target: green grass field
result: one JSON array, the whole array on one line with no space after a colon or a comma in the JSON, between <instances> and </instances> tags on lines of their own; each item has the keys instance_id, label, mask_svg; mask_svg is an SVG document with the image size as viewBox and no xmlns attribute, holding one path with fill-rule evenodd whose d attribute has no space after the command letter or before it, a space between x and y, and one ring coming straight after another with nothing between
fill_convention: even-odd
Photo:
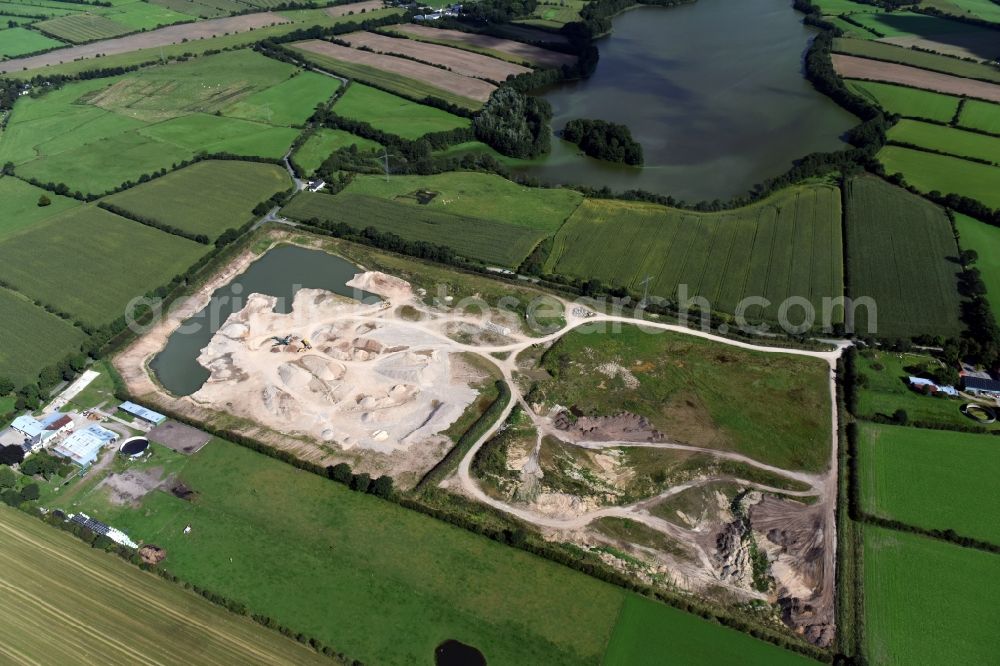
<instances>
[{"instance_id":1,"label":"green grass field","mask_svg":"<svg viewBox=\"0 0 1000 666\"><path fill-rule=\"evenodd\" d=\"M195 234L206 234L212 241L227 229L241 227L252 219L252 211L256 204L293 186L285 168L276 165L240 161L203 161L108 198L108 202L135 214L156 220Z\"/></svg>"},{"instance_id":2,"label":"green grass field","mask_svg":"<svg viewBox=\"0 0 1000 666\"><path fill-rule=\"evenodd\" d=\"M848 38L836 38L833 46L836 52L909 65L920 68L964 77L996 82L1000 82L1000 71L985 64L965 61L957 58L930 53L879 42Z\"/></svg>"},{"instance_id":3,"label":"green grass field","mask_svg":"<svg viewBox=\"0 0 1000 666\"><path fill-rule=\"evenodd\" d=\"M81 205L79 201L50 193L13 177L0 177L0 199L3 203L3 215L0 219L0 241L23 230L28 229L44 220L71 208ZM38 203L41 196L47 197L51 203L47 206L39 206Z\"/></svg>"},{"instance_id":4,"label":"green grass field","mask_svg":"<svg viewBox=\"0 0 1000 666\"><path fill-rule=\"evenodd\" d=\"M0 30L0 58L14 57L39 51L61 47L64 43L46 36L36 31L21 27L15 27ZM6 16L1 18L6 22Z\"/></svg>"},{"instance_id":5,"label":"green grass field","mask_svg":"<svg viewBox=\"0 0 1000 666\"><path fill-rule=\"evenodd\" d=\"M6 506L0 508L0 613L0 621L7 629L2 650L5 660L14 663L161 663L165 664L216 663L331 664L330 659L252 621L233 614L178 586L144 572L114 556L91 548L76 538Z\"/></svg>"},{"instance_id":6,"label":"green grass field","mask_svg":"<svg viewBox=\"0 0 1000 666\"><path fill-rule=\"evenodd\" d=\"M334 151L353 145L357 146L359 150L373 150L379 148L379 144L373 141L356 136L345 131L321 128L308 138L294 153L294 159L299 168L303 170L306 175L312 175Z\"/></svg>"},{"instance_id":7,"label":"green grass field","mask_svg":"<svg viewBox=\"0 0 1000 666\"><path fill-rule=\"evenodd\" d=\"M999 556L914 535L871 527L864 527L864 582L865 638L869 663L879 666L897 664L936 666L942 664L983 664L991 662L1000 651L1000 634L995 629L995 609L1000 587L996 573Z\"/></svg>"},{"instance_id":8,"label":"green grass field","mask_svg":"<svg viewBox=\"0 0 1000 666\"><path fill-rule=\"evenodd\" d=\"M197 18L196 15L183 11L186 7L181 6L181 11L175 11L169 8L141 0L120 3L115 2L113 7L100 10L102 15L132 30L150 30L184 21L191 21Z\"/></svg>"},{"instance_id":9,"label":"green grass field","mask_svg":"<svg viewBox=\"0 0 1000 666\"><path fill-rule=\"evenodd\" d=\"M0 318L3 322L0 332L0 378L9 378L18 386L36 381L39 373L44 367L62 360L67 354L77 351L86 336L80 329L35 305L19 294L0 287Z\"/></svg>"},{"instance_id":10,"label":"green grass field","mask_svg":"<svg viewBox=\"0 0 1000 666\"><path fill-rule=\"evenodd\" d=\"M406 240L424 242L451 247L456 253L464 257L507 268L517 268L545 236L545 232L494 220L473 217L426 207L412 207L399 202L360 194L342 193L336 196L321 193L315 194L305 192L299 194L282 210L282 214L294 219L306 221L314 218L331 223L342 222L360 231L368 227L396 234Z\"/></svg>"},{"instance_id":11,"label":"green grass field","mask_svg":"<svg viewBox=\"0 0 1000 666\"><path fill-rule=\"evenodd\" d=\"M73 43L81 43L110 38L131 32L135 29L99 15L83 13L57 17L34 24L37 29L60 39Z\"/></svg>"},{"instance_id":12,"label":"green grass field","mask_svg":"<svg viewBox=\"0 0 1000 666\"><path fill-rule=\"evenodd\" d=\"M828 15L836 15L862 13L874 13L880 11L877 6L863 4L846 0L816 0L812 3L819 7L822 13Z\"/></svg>"},{"instance_id":13,"label":"green grass field","mask_svg":"<svg viewBox=\"0 0 1000 666\"><path fill-rule=\"evenodd\" d=\"M955 336L963 330L959 320L960 297L957 290L957 277L960 267L953 259L958 252L949 221L942 209L912 194L874 177L862 176L850 180L846 215L848 268L851 279L849 290L851 298L871 297L877 310L877 321L872 321L867 308L861 307L856 310L855 331L886 337L908 337L921 334Z\"/></svg>"},{"instance_id":14,"label":"green grass field","mask_svg":"<svg viewBox=\"0 0 1000 666\"><path fill-rule=\"evenodd\" d=\"M1000 448L994 436L871 424L863 424L860 429L859 458L862 506L867 513L930 529L952 529L961 535L1000 544L1000 523L995 519L1000 513L1000 496L993 491L995 479L1000 477Z\"/></svg>"},{"instance_id":15,"label":"green grass field","mask_svg":"<svg viewBox=\"0 0 1000 666\"><path fill-rule=\"evenodd\" d=\"M924 5L936 8L953 15L966 18L978 18L1000 24L1000 5L990 0L927 0Z\"/></svg>"},{"instance_id":16,"label":"green grass field","mask_svg":"<svg viewBox=\"0 0 1000 666\"><path fill-rule=\"evenodd\" d=\"M907 183L923 192L937 191L943 194L952 193L973 198L992 208L1000 208L1000 168L951 157L938 155L894 146L887 146L876 155L888 174L902 173Z\"/></svg>"},{"instance_id":17,"label":"green grass field","mask_svg":"<svg viewBox=\"0 0 1000 666\"><path fill-rule=\"evenodd\" d=\"M960 214L955 214L957 228L960 236L959 245L964 249L976 250L978 257L975 267L980 271L981 277L987 288L986 296L992 308L1000 311L1000 256L995 249L1000 246L1000 228L992 226L970 217Z\"/></svg>"},{"instance_id":18,"label":"green grass field","mask_svg":"<svg viewBox=\"0 0 1000 666\"><path fill-rule=\"evenodd\" d=\"M294 43L287 46L294 50L305 60L325 70L346 78L376 86L411 99L423 99L427 97L435 97L460 107L475 111L482 107L482 103L447 91L417 80L388 71L357 63L349 62L297 48Z\"/></svg>"},{"instance_id":19,"label":"green grass field","mask_svg":"<svg viewBox=\"0 0 1000 666\"><path fill-rule=\"evenodd\" d=\"M377 129L409 139L416 139L428 133L444 131L469 126L471 120L451 114L439 109L416 103L371 87L354 82L333 107L334 112L344 117L367 122Z\"/></svg>"},{"instance_id":20,"label":"green grass field","mask_svg":"<svg viewBox=\"0 0 1000 666\"><path fill-rule=\"evenodd\" d=\"M867 384L859 392L859 416L870 419L878 415L889 417L898 409L904 409L911 421L924 421L936 424L958 426L973 426L978 425L960 413L961 399L924 396L909 389L906 383L907 376L928 374L940 365L931 357L915 354L902 354L879 352L870 357L864 354L859 357L859 371L866 376ZM991 430L1000 429L1000 423L986 427Z\"/></svg>"},{"instance_id":21,"label":"green grass field","mask_svg":"<svg viewBox=\"0 0 1000 666\"><path fill-rule=\"evenodd\" d=\"M428 176L406 175L392 176L388 182L382 176L358 175L344 191L350 194L359 194L394 200L421 209L428 209L496 220L527 228L555 232L584 199L580 193L567 189L530 188L513 182L497 175L475 172L451 172ZM419 204L413 194L422 190L433 192L437 195L427 204Z\"/></svg>"},{"instance_id":22,"label":"green grass field","mask_svg":"<svg viewBox=\"0 0 1000 666\"><path fill-rule=\"evenodd\" d=\"M193 456L150 461L147 465L167 464L198 496L194 503L157 490L143 498L139 507L111 506L100 489L79 495L79 507L167 550L166 568L183 579L237 599L291 627L317 637L354 658L370 664L431 663L435 646L450 638L480 648L490 664L600 664L629 593L579 573L373 497L351 492L342 486L217 439ZM651 623L665 631L704 632L705 640L731 644L762 664L787 657L783 650L651 602L639 616L626 618L626 633ZM685 663L707 663L696 645L686 645L674 654ZM567 609L572 609L573 622L565 621ZM191 534L181 534L191 524Z\"/></svg>"},{"instance_id":23,"label":"green grass field","mask_svg":"<svg viewBox=\"0 0 1000 666\"><path fill-rule=\"evenodd\" d=\"M822 298L842 296L842 255L839 189L825 185L805 185L784 189L763 202L748 207L719 213L696 213L645 203L586 199L556 235L552 252L546 264L546 271L587 279L595 276L607 285L622 286L641 293L640 281L650 275L649 293L666 298L675 298L681 285L686 285L688 296L704 296L717 311L734 312L742 299L761 295L772 302L765 308L754 306L745 311L749 319L775 320L779 303L790 296L802 296L814 304L818 318L822 312Z\"/></svg>"},{"instance_id":24,"label":"green grass field","mask_svg":"<svg viewBox=\"0 0 1000 666\"><path fill-rule=\"evenodd\" d=\"M516 23L554 30L558 30L568 23L581 21L580 10L589 3L584 0L541 0L528 18L515 20Z\"/></svg>"},{"instance_id":25,"label":"green grass field","mask_svg":"<svg viewBox=\"0 0 1000 666\"><path fill-rule=\"evenodd\" d=\"M957 35L976 35L988 33L988 29L965 23L907 11L861 13L851 16L855 21L887 38L906 37L919 37L931 39L940 35L947 36L948 44Z\"/></svg>"},{"instance_id":26,"label":"green grass field","mask_svg":"<svg viewBox=\"0 0 1000 666\"><path fill-rule=\"evenodd\" d=\"M542 362L553 378L539 383L539 400L572 408L585 415L614 415L625 410L648 418L654 426L674 441L708 448L737 451L755 459L787 469L818 471L828 467L830 447L830 395L826 362L806 357L749 351L687 335L659 331L651 333L626 324L619 331L599 332L578 329L560 339L546 353ZM627 383L619 374L612 378L594 368L610 361L625 367L638 381L638 386Z\"/></svg>"},{"instance_id":27,"label":"green grass field","mask_svg":"<svg viewBox=\"0 0 1000 666\"><path fill-rule=\"evenodd\" d=\"M175 276L183 272L209 249L205 246L119 217L92 205L68 211L0 243L0 278L31 298L54 305L89 324L104 324L122 315L129 300L168 282Z\"/></svg>"},{"instance_id":28,"label":"green grass field","mask_svg":"<svg viewBox=\"0 0 1000 666\"><path fill-rule=\"evenodd\" d=\"M890 140L919 146L925 148L955 155L989 161L994 164L1000 164L1000 137L991 137L980 134L934 124L921 122L913 120L903 119L889 130L887 135ZM1000 186L1000 172L997 172L995 184Z\"/></svg>"},{"instance_id":29,"label":"green grass field","mask_svg":"<svg viewBox=\"0 0 1000 666\"><path fill-rule=\"evenodd\" d=\"M777 651L734 630L712 626L678 610L663 607L645 598L629 595L625 600L616 626L602 663L606 666L660 666L665 663L704 664L766 664L775 666L815 664L811 659L788 651Z\"/></svg>"},{"instance_id":30,"label":"green grass field","mask_svg":"<svg viewBox=\"0 0 1000 666\"><path fill-rule=\"evenodd\" d=\"M981 130L1000 135L1000 105L977 100L968 100L963 108L959 121L960 126Z\"/></svg>"},{"instance_id":31,"label":"green grass field","mask_svg":"<svg viewBox=\"0 0 1000 666\"><path fill-rule=\"evenodd\" d=\"M328 77L295 75L296 67L246 51L234 51L151 68L117 77L72 83L35 99L25 98L17 102L0 146L0 162L13 161L18 175L44 182L66 183L71 190L98 194L191 157L200 150L280 159L299 132L279 123L302 120L336 88L336 82ZM233 117L229 113L246 116L260 111L266 116L270 108L271 124ZM276 90L289 99L267 101Z\"/></svg>"},{"instance_id":32,"label":"green grass field","mask_svg":"<svg viewBox=\"0 0 1000 666\"><path fill-rule=\"evenodd\" d=\"M884 83L853 80L849 80L847 85L860 95L877 104L888 113L917 118L923 118L947 123L952 120L958 107L959 99L948 95Z\"/></svg>"}]
</instances>

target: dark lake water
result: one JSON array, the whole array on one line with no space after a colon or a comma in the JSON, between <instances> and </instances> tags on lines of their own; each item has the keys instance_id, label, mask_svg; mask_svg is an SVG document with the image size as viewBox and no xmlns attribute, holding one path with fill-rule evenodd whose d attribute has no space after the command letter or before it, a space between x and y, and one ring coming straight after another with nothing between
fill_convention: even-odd
<instances>
[{"instance_id":1,"label":"dark lake water","mask_svg":"<svg viewBox=\"0 0 1000 666\"><path fill-rule=\"evenodd\" d=\"M620 190L640 188L690 201L730 197L744 192L763 179L783 173L798 158L811 152L836 150L844 146L840 136L858 122L856 118L819 93L802 77L803 56L815 31L801 24L802 15L792 9L790 0L698 0L693 4L670 8L642 7L616 16L612 34L598 41L600 62L592 78L558 85L541 93L554 107L553 130L560 130L571 118L595 118L626 124L644 148L645 167L637 168L611 164L581 156L575 146L554 138L552 152L547 157L516 170L548 182L577 183Z\"/></svg>"},{"instance_id":2,"label":"dark lake water","mask_svg":"<svg viewBox=\"0 0 1000 666\"><path fill-rule=\"evenodd\" d=\"M245 272L214 292L208 305L186 321L171 335L166 346L153 360L150 365L160 383L170 392L180 396L192 394L200 388L209 377L209 371L196 362L199 354L230 315L244 307L250 294L257 293L279 297L274 311L282 313L290 313L295 293L302 288L324 289L340 295L368 302L377 301L378 296L348 287L344 284L360 271L358 267L342 258L321 251L292 246L279 246L269 251L249 266Z\"/></svg>"}]
</instances>

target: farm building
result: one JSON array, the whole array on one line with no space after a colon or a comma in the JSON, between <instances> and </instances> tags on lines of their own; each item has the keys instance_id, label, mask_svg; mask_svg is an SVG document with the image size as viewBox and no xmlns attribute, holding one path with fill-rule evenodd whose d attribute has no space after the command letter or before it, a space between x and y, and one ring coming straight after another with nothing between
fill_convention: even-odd
<instances>
[{"instance_id":1,"label":"farm building","mask_svg":"<svg viewBox=\"0 0 1000 666\"><path fill-rule=\"evenodd\" d=\"M48 431L43 423L29 414L25 414L15 418L11 425L11 428L22 435L24 439L23 447L27 453L36 451L51 437L56 433L52 431Z\"/></svg>"},{"instance_id":2,"label":"farm building","mask_svg":"<svg viewBox=\"0 0 1000 666\"><path fill-rule=\"evenodd\" d=\"M909 376L908 381L909 385L913 388L920 390L925 386L929 387L931 391L937 393L939 392L949 396L956 397L958 396L958 391L952 386L942 386L938 385L932 381L924 378Z\"/></svg>"},{"instance_id":3,"label":"farm building","mask_svg":"<svg viewBox=\"0 0 1000 666\"><path fill-rule=\"evenodd\" d=\"M119 409L154 426L160 425L167 417L154 411L153 411L129 401L119 404Z\"/></svg>"},{"instance_id":4,"label":"farm building","mask_svg":"<svg viewBox=\"0 0 1000 666\"><path fill-rule=\"evenodd\" d=\"M74 463L83 467L90 465L95 461L101 449L106 445L115 443L118 438L117 434L100 426L95 424L69 435L53 449L53 453L68 458Z\"/></svg>"},{"instance_id":5,"label":"farm building","mask_svg":"<svg viewBox=\"0 0 1000 666\"><path fill-rule=\"evenodd\" d=\"M73 427L73 421L71 417L67 415L55 412L40 420L46 431L52 433L53 435L71 431Z\"/></svg>"},{"instance_id":6,"label":"farm building","mask_svg":"<svg viewBox=\"0 0 1000 666\"><path fill-rule=\"evenodd\" d=\"M1000 399L1000 382L992 379L985 379L980 377L966 376L962 378L963 390L971 395Z\"/></svg>"}]
</instances>

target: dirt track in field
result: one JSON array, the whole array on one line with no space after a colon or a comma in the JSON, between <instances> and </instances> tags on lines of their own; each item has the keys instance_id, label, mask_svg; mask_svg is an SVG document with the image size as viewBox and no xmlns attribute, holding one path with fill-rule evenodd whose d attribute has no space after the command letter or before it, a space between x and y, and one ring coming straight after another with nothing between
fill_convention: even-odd
<instances>
[{"instance_id":1,"label":"dirt track in field","mask_svg":"<svg viewBox=\"0 0 1000 666\"><path fill-rule=\"evenodd\" d=\"M367 47L379 53L401 54L426 62L446 66L453 72L467 76L502 83L508 76L531 72L530 68L508 62L495 58L447 46L438 45L405 38L394 38L370 32L360 31L339 37L356 48Z\"/></svg>"},{"instance_id":2,"label":"dirt track in field","mask_svg":"<svg viewBox=\"0 0 1000 666\"><path fill-rule=\"evenodd\" d=\"M293 44L297 48L346 62L358 64L416 80L463 97L479 101L486 101L497 86L481 80L465 76L429 65L401 58L373 53L318 40L307 40Z\"/></svg>"},{"instance_id":3,"label":"dirt track in field","mask_svg":"<svg viewBox=\"0 0 1000 666\"><path fill-rule=\"evenodd\" d=\"M471 47L488 49L500 52L544 66L557 67L566 64L572 64L575 59L572 55L544 49L520 42L484 35L475 34L446 29L440 29L411 24L404 24L393 28L397 31L421 39L444 41L467 45Z\"/></svg>"},{"instance_id":4,"label":"dirt track in field","mask_svg":"<svg viewBox=\"0 0 1000 666\"><path fill-rule=\"evenodd\" d=\"M832 58L835 69L842 77L894 83L954 95L966 96L1000 103L1000 85L948 75L903 65L839 54L834 54Z\"/></svg>"},{"instance_id":5,"label":"dirt track in field","mask_svg":"<svg viewBox=\"0 0 1000 666\"><path fill-rule=\"evenodd\" d=\"M0 73L28 70L84 59L94 58L99 55L106 56L180 43L184 40L192 41L246 31L272 25L288 23L288 19L270 11L252 14L221 18L165 27L155 30L54 51L35 56L0 62Z\"/></svg>"},{"instance_id":6,"label":"dirt track in field","mask_svg":"<svg viewBox=\"0 0 1000 666\"><path fill-rule=\"evenodd\" d=\"M383 8L383 0L367 0L367 1L334 6L326 8L326 13L330 16L335 18L351 14L351 13L358 14L363 11L368 12Z\"/></svg>"}]
</instances>

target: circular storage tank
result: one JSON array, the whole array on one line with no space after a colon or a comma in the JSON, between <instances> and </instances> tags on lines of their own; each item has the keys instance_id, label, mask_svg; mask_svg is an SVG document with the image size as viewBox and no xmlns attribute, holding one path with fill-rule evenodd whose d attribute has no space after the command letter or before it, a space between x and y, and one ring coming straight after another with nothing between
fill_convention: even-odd
<instances>
[{"instance_id":1,"label":"circular storage tank","mask_svg":"<svg viewBox=\"0 0 1000 666\"><path fill-rule=\"evenodd\" d=\"M148 449L149 443L145 437L137 436L125 440L121 445L119 450L121 454L127 457L134 458L138 457Z\"/></svg>"}]
</instances>

